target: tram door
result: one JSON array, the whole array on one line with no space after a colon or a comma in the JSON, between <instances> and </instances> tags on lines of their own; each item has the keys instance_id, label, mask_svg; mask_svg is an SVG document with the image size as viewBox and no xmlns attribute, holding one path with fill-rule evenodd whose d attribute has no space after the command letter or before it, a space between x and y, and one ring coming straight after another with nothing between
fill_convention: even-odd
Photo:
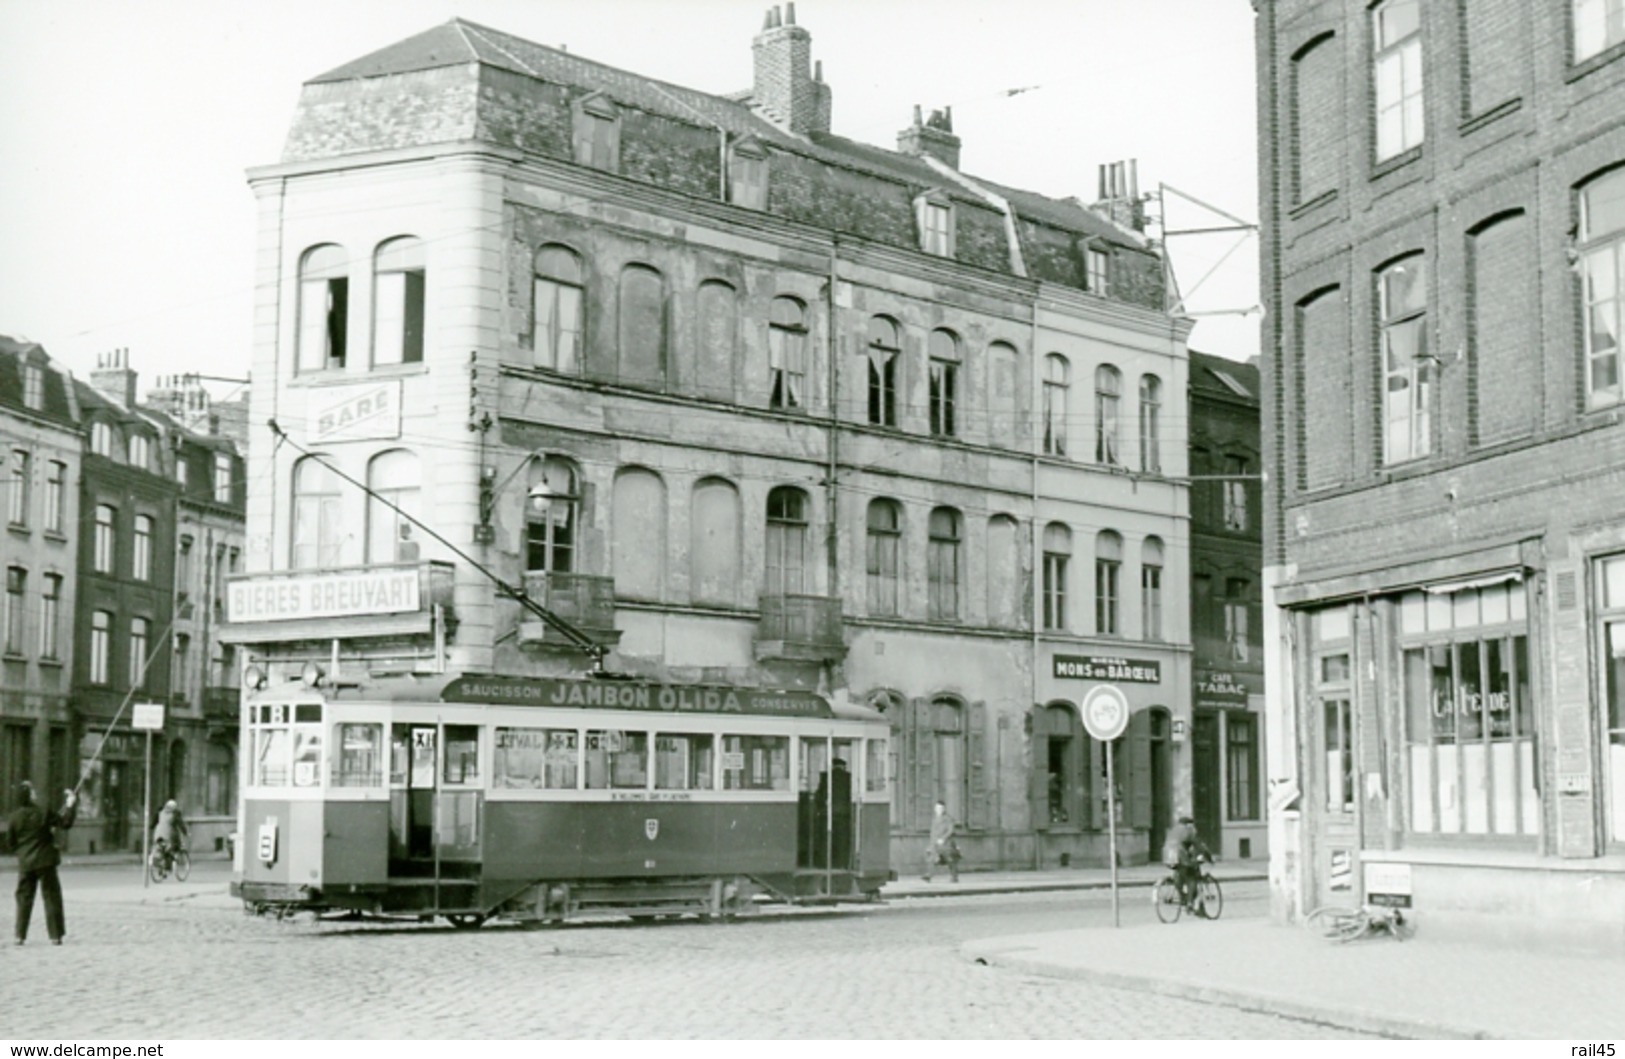
<instances>
[{"instance_id":1,"label":"tram door","mask_svg":"<svg viewBox=\"0 0 1625 1059\"><path fill-rule=\"evenodd\" d=\"M434 825L435 781L438 738L437 726L430 724L396 724L391 728L390 876L433 874L434 861Z\"/></svg>"},{"instance_id":2,"label":"tram door","mask_svg":"<svg viewBox=\"0 0 1625 1059\"><path fill-rule=\"evenodd\" d=\"M801 755L798 842L798 868L852 870L855 866L857 808L853 778L853 767L858 749L856 739L801 739Z\"/></svg>"}]
</instances>

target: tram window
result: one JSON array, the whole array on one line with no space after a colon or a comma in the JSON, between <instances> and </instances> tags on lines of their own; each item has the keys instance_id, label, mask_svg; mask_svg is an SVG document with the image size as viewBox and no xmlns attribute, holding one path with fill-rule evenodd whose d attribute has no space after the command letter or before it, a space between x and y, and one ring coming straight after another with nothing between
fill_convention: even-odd
<instances>
[{"instance_id":1,"label":"tram window","mask_svg":"<svg viewBox=\"0 0 1625 1059\"><path fill-rule=\"evenodd\" d=\"M381 747L382 743L382 728L381 724L341 723L336 728L338 752L333 783L334 787L377 787L383 783Z\"/></svg>"},{"instance_id":2,"label":"tram window","mask_svg":"<svg viewBox=\"0 0 1625 1059\"><path fill-rule=\"evenodd\" d=\"M296 704L294 720L297 723L320 723L322 719L322 704Z\"/></svg>"},{"instance_id":3,"label":"tram window","mask_svg":"<svg viewBox=\"0 0 1625 1059\"><path fill-rule=\"evenodd\" d=\"M617 730L602 730L586 732L585 757L586 789L646 789L648 780L647 756L648 748L648 734L639 732L625 732Z\"/></svg>"},{"instance_id":4,"label":"tram window","mask_svg":"<svg viewBox=\"0 0 1625 1059\"><path fill-rule=\"evenodd\" d=\"M790 790L790 757L788 736L757 736L723 735L723 762L724 790Z\"/></svg>"},{"instance_id":5,"label":"tram window","mask_svg":"<svg viewBox=\"0 0 1625 1059\"><path fill-rule=\"evenodd\" d=\"M407 784L410 765L412 748L411 729L404 725L397 724L392 727L390 753L390 784L402 787Z\"/></svg>"},{"instance_id":6,"label":"tram window","mask_svg":"<svg viewBox=\"0 0 1625 1059\"><path fill-rule=\"evenodd\" d=\"M868 739L866 745L865 791L873 793L886 791L887 787L887 766L888 760L887 739Z\"/></svg>"},{"instance_id":7,"label":"tram window","mask_svg":"<svg viewBox=\"0 0 1625 1059\"><path fill-rule=\"evenodd\" d=\"M478 757L478 727L470 725L445 725L444 740L443 782L451 784L471 785L480 783Z\"/></svg>"},{"instance_id":8,"label":"tram window","mask_svg":"<svg viewBox=\"0 0 1625 1059\"><path fill-rule=\"evenodd\" d=\"M578 774L577 761L578 733L574 730L526 728L496 728L495 733L493 772L493 786L504 789L576 789Z\"/></svg>"},{"instance_id":9,"label":"tram window","mask_svg":"<svg viewBox=\"0 0 1625 1059\"><path fill-rule=\"evenodd\" d=\"M289 760L290 732L285 728L262 728L255 731L255 784L264 787L276 787L287 786L289 782Z\"/></svg>"},{"instance_id":10,"label":"tram window","mask_svg":"<svg viewBox=\"0 0 1625 1059\"><path fill-rule=\"evenodd\" d=\"M713 786L712 774L714 737L709 734L659 734L656 741L655 789L676 790L710 790Z\"/></svg>"},{"instance_id":11,"label":"tram window","mask_svg":"<svg viewBox=\"0 0 1625 1059\"><path fill-rule=\"evenodd\" d=\"M320 727L315 725L298 725L293 730L293 785L301 787L319 786L320 780L322 735Z\"/></svg>"}]
</instances>

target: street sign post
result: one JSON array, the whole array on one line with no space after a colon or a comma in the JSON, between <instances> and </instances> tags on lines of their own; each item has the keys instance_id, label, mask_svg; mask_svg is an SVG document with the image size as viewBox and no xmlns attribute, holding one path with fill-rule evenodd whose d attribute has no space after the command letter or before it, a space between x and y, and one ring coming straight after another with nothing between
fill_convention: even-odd
<instances>
[{"instance_id":1,"label":"street sign post","mask_svg":"<svg viewBox=\"0 0 1625 1059\"><path fill-rule=\"evenodd\" d=\"M141 868L144 888L150 884L150 874L147 867L150 854L149 846L151 835L150 819L152 746L152 733L163 729L165 706L160 703L136 703L132 711L132 728L146 732L145 745L145 770L142 825L143 852Z\"/></svg>"},{"instance_id":2,"label":"street sign post","mask_svg":"<svg viewBox=\"0 0 1625 1059\"><path fill-rule=\"evenodd\" d=\"M1114 766L1114 743L1126 729L1130 711L1127 699L1119 688L1112 684L1097 684L1084 695L1080 711L1086 729L1091 737L1105 745L1107 779L1110 882L1112 897L1114 927L1120 926L1120 909L1117 870L1117 811Z\"/></svg>"}]
</instances>

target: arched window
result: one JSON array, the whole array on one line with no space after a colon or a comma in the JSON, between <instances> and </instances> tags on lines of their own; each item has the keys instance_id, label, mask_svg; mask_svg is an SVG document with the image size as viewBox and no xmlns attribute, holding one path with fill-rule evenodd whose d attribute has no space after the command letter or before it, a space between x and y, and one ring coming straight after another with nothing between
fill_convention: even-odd
<instances>
[{"instance_id":1,"label":"arched window","mask_svg":"<svg viewBox=\"0 0 1625 1059\"><path fill-rule=\"evenodd\" d=\"M537 249L533 265L532 340L535 367L573 374L579 372L584 329L584 281L580 258L572 249L556 244L549 244Z\"/></svg>"},{"instance_id":2,"label":"arched window","mask_svg":"<svg viewBox=\"0 0 1625 1059\"><path fill-rule=\"evenodd\" d=\"M703 478L695 483L692 496L690 561L691 565L691 591L694 602L731 605L739 602L741 537L740 522L741 509L738 491L731 482L720 478Z\"/></svg>"},{"instance_id":3,"label":"arched window","mask_svg":"<svg viewBox=\"0 0 1625 1059\"><path fill-rule=\"evenodd\" d=\"M806 494L795 487L779 486L770 491L767 502L766 521L766 573L763 595L778 596L805 594L809 589L807 571L808 502Z\"/></svg>"},{"instance_id":4,"label":"arched window","mask_svg":"<svg viewBox=\"0 0 1625 1059\"><path fill-rule=\"evenodd\" d=\"M527 496L525 500L526 552L526 571L533 573L568 573L574 571L580 498L577 473L573 464L559 457L548 457L543 460L532 460L527 474ZM529 491L544 484L553 497L544 509L528 500Z\"/></svg>"},{"instance_id":5,"label":"arched window","mask_svg":"<svg viewBox=\"0 0 1625 1059\"><path fill-rule=\"evenodd\" d=\"M368 499L367 534L367 561L374 563L409 562L419 558L418 531L411 520L422 516L419 458L412 452L402 448L379 453L369 461L367 478L371 493Z\"/></svg>"},{"instance_id":6,"label":"arched window","mask_svg":"<svg viewBox=\"0 0 1625 1059\"><path fill-rule=\"evenodd\" d=\"M959 512L950 507L937 507L930 513L928 527L927 573L928 577L928 617L934 620L958 620L960 616L960 582L962 531L962 519Z\"/></svg>"},{"instance_id":7,"label":"arched window","mask_svg":"<svg viewBox=\"0 0 1625 1059\"><path fill-rule=\"evenodd\" d=\"M1621 344L1623 307L1625 303L1625 167L1619 167L1594 178L1579 189L1579 222L1578 237L1581 249L1580 268L1582 273L1581 296L1583 301L1586 368L1585 381L1588 408L1618 403L1622 398Z\"/></svg>"},{"instance_id":8,"label":"arched window","mask_svg":"<svg viewBox=\"0 0 1625 1059\"><path fill-rule=\"evenodd\" d=\"M1162 387L1160 378L1153 374L1144 374L1140 380L1139 409L1140 468L1143 473L1161 473L1160 445Z\"/></svg>"},{"instance_id":9,"label":"arched window","mask_svg":"<svg viewBox=\"0 0 1625 1059\"><path fill-rule=\"evenodd\" d=\"M1375 113L1376 160L1380 162L1421 144L1424 133L1423 69L1421 42L1421 0L1384 0L1371 9L1372 26L1373 102Z\"/></svg>"},{"instance_id":10,"label":"arched window","mask_svg":"<svg viewBox=\"0 0 1625 1059\"><path fill-rule=\"evenodd\" d=\"M134 432L129 435L128 442L128 462L130 466L146 471L151 471L151 441L145 434Z\"/></svg>"},{"instance_id":11,"label":"arched window","mask_svg":"<svg viewBox=\"0 0 1625 1059\"><path fill-rule=\"evenodd\" d=\"M93 546L93 570L98 573L114 573L117 510L113 505L99 504L95 508L95 520Z\"/></svg>"},{"instance_id":12,"label":"arched window","mask_svg":"<svg viewBox=\"0 0 1625 1059\"><path fill-rule=\"evenodd\" d=\"M317 456L302 458L295 466L293 476L293 524L291 566L295 569L320 569L340 566L343 535L341 521L341 481Z\"/></svg>"},{"instance_id":13,"label":"arched window","mask_svg":"<svg viewBox=\"0 0 1625 1059\"><path fill-rule=\"evenodd\" d=\"M1022 605L1024 578L1021 566L1017 521L1009 515L998 514L988 518L986 571L988 616L992 624L1007 628L1017 628L1026 625L1029 620Z\"/></svg>"},{"instance_id":14,"label":"arched window","mask_svg":"<svg viewBox=\"0 0 1625 1059\"><path fill-rule=\"evenodd\" d=\"M1141 607L1143 638L1149 641L1160 641L1164 639L1163 622L1163 583L1164 551L1163 542L1157 537L1151 536L1142 541L1141 584L1142 592Z\"/></svg>"},{"instance_id":15,"label":"arched window","mask_svg":"<svg viewBox=\"0 0 1625 1059\"><path fill-rule=\"evenodd\" d=\"M128 675L130 687L140 689L145 688L146 682L148 655L151 648L151 621L147 618L138 616L131 618L128 647Z\"/></svg>"},{"instance_id":16,"label":"arched window","mask_svg":"<svg viewBox=\"0 0 1625 1059\"><path fill-rule=\"evenodd\" d=\"M807 330L804 305L797 299L789 297L775 297L770 306L768 345L769 361L770 407L787 409L804 407L805 385L807 369Z\"/></svg>"},{"instance_id":17,"label":"arched window","mask_svg":"<svg viewBox=\"0 0 1625 1059\"><path fill-rule=\"evenodd\" d=\"M297 369L302 372L343 369L345 364L348 321L348 259L343 247L327 244L308 249L301 261L299 275L300 282Z\"/></svg>"},{"instance_id":18,"label":"arched window","mask_svg":"<svg viewBox=\"0 0 1625 1059\"><path fill-rule=\"evenodd\" d=\"M1020 411L1017 354L1015 347L1007 343L995 341L987 346L987 395L989 426L989 440L993 444L1009 448L1024 447L1025 440L1020 429Z\"/></svg>"},{"instance_id":19,"label":"arched window","mask_svg":"<svg viewBox=\"0 0 1625 1059\"><path fill-rule=\"evenodd\" d=\"M1098 463L1115 466L1121 464L1120 447L1119 411L1121 396L1121 376L1117 369L1110 365L1101 365L1095 372L1095 421L1096 446L1095 459Z\"/></svg>"},{"instance_id":20,"label":"arched window","mask_svg":"<svg viewBox=\"0 0 1625 1059\"><path fill-rule=\"evenodd\" d=\"M91 450L94 454L109 458L114 458L115 434L112 426L108 423L98 419L92 423L91 432Z\"/></svg>"},{"instance_id":21,"label":"arched window","mask_svg":"<svg viewBox=\"0 0 1625 1059\"><path fill-rule=\"evenodd\" d=\"M933 745L934 771L934 799L944 803L950 816L959 824L966 822L968 776L966 746L967 729L964 704L954 696L939 695L930 702L930 737Z\"/></svg>"},{"instance_id":22,"label":"arched window","mask_svg":"<svg viewBox=\"0 0 1625 1059\"><path fill-rule=\"evenodd\" d=\"M734 382L737 371L738 317L737 292L727 282L708 280L700 284L696 298L696 327L698 339L696 389L700 396L728 400L735 398Z\"/></svg>"},{"instance_id":23,"label":"arched window","mask_svg":"<svg viewBox=\"0 0 1625 1059\"><path fill-rule=\"evenodd\" d=\"M375 365L422 363L424 350L426 276L424 243L415 237L403 236L381 243L375 252L374 273L374 300L373 359Z\"/></svg>"},{"instance_id":24,"label":"arched window","mask_svg":"<svg viewBox=\"0 0 1625 1059\"><path fill-rule=\"evenodd\" d=\"M1088 812L1090 740L1083 731L1076 708L1068 702L1053 702L1034 710L1032 730L1033 787L1031 797L1034 827L1080 828L1089 826Z\"/></svg>"},{"instance_id":25,"label":"arched window","mask_svg":"<svg viewBox=\"0 0 1625 1059\"><path fill-rule=\"evenodd\" d=\"M617 378L624 383L662 389L666 383L666 332L664 279L659 271L645 265L633 264L623 268L620 279L618 361Z\"/></svg>"},{"instance_id":26,"label":"arched window","mask_svg":"<svg viewBox=\"0 0 1625 1059\"><path fill-rule=\"evenodd\" d=\"M1121 611L1120 578L1122 559L1122 537L1112 530L1103 530L1097 535L1095 564L1096 582L1096 634L1104 636L1121 635Z\"/></svg>"},{"instance_id":27,"label":"arched window","mask_svg":"<svg viewBox=\"0 0 1625 1059\"><path fill-rule=\"evenodd\" d=\"M1043 388L1043 453L1051 455L1064 456L1067 452L1067 426L1070 386L1070 365L1067 359L1059 354L1051 353L1045 357Z\"/></svg>"},{"instance_id":28,"label":"arched window","mask_svg":"<svg viewBox=\"0 0 1625 1059\"><path fill-rule=\"evenodd\" d=\"M958 399L958 381L960 366L959 340L952 332L944 329L931 331L929 338L929 375L928 382L929 428L932 435L949 437L956 436L956 410Z\"/></svg>"},{"instance_id":29,"label":"arched window","mask_svg":"<svg viewBox=\"0 0 1625 1059\"><path fill-rule=\"evenodd\" d=\"M645 468L631 467L618 470L614 483L612 510L612 564L616 596L635 599L658 600L664 596L667 515L665 484L657 474Z\"/></svg>"},{"instance_id":30,"label":"arched window","mask_svg":"<svg viewBox=\"0 0 1625 1059\"><path fill-rule=\"evenodd\" d=\"M868 327L867 358L868 420L870 424L891 427L898 426L898 374L901 351L898 327L895 321L883 316L875 316L870 319Z\"/></svg>"},{"instance_id":31,"label":"arched window","mask_svg":"<svg viewBox=\"0 0 1625 1059\"><path fill-rule=\"evenodd\" d=\"M132 562L132 579L145 581L151 579L155 522L152 516L138 513L134 521L134 528Z\"/></svg>"},{"instance_id":32,"label":"arched window","mask_svg":"<svg viewBox=\"0 0 1625 1059\"><path fill-rule=\"evenodd\" d=\"M1043 627L1048 630L1064 630L1068 629L1067 610L1067 580L1072 549L1072 536L1069 527L1053 521L1044 529L1043 542L1042 583Z\"/></svg>"},{"instance_id":33,"label":"arched window","mask_svg":"<svg viewBox=\"0 0 1625 1059\"><path fill-rule=\"evenodd\" d=\"M896 616L899 612L899 580L901 521L901 506L893 500L878 497L869 503L867 517L867 593L868 613L873 616Z\"/></svg>"}]
</instances>

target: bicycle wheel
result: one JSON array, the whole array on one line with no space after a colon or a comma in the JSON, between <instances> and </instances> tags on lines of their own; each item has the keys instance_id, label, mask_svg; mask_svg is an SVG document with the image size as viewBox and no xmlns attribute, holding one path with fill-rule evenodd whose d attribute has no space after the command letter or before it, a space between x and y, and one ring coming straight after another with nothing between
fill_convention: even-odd
<instances>
[{"instance_id":1,"label":"bicycle wheel","mask_svg":"<svg viewBox=\"0 0 1625 1059\"><path fill-rule=\"evenodd\" d=\"M1318 936L1330 941L1346 941L1362 932L1364 928L1363 918L1359 910L1332 906L1324 906L1309 913L1304 919L1304 927Z\"/></svg>"},{"instance_id":2,"label":"bicycle wheel","mask_svg":"<svg viewBox=\"0 0 1625 1059\"><path fill-rule=\"evenodd\" d=\"M1218 881L1210 876L1203 875L1198 883L1194 906L1199 915L1210 920L1216 920L1220 918L1223 906L1222 890Z\"/></svg>"},{"instance_id":3,"label":"bicycle wheel","mask_svg":"<svg viewBox=\"0 0 1625 1059\"><path fill-rule=\"evenodd\" d=\"M188 877L191 865L189 851L181 850L174 855L173 862L173 869L176 880L184 882Z\"/></svg>"},{"instance_id":4,"label":"bicycle wheel","mask_svg":"<svg viewBox=\"0 0 1625 1059\"><path fill-rule=\"evenodd\" d=\"M149 856L148 869L149 876L152 882L157 883L161 882L168 876L168 865L160 851L155 851Z\"/></svg>"},{"instance_id":5,"label":"bicycle wheel","mask_svg":"<svg viewBox=\"0 0 1625 1059\"><path fill-rule=\"evenodd\" d=\"M1182 910L1178 884L1172 876L1165 876L1153 888L1152 898L1159 920L1164 923L1177 922Z\"/></svg>"}]
</instances>

